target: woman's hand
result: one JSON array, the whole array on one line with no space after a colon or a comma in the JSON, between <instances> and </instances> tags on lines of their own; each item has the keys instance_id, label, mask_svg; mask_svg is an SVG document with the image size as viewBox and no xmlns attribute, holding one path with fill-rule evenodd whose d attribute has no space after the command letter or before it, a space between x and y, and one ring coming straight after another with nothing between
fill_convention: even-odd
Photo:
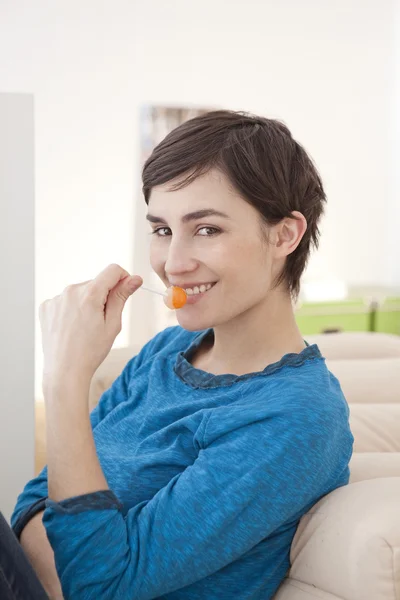
<instances>
[{"instance_id":1,"label":"woman's hand","mask_svg":"<svg viewBox=\"0 0 400 600\"><path fill-rule=\"evenodd\" d=\"M143 281L140 276L130 276L128 272L116 264L111 264L100 273L95 279L68 286L61 294L41 304L39 310L39 317L42 333L42 344L44 357L43 388L54 385L72 376L89 384L97 369L106 357L122 327L122 312L128 297L142 285Z\"/></svg>"}]
</instances>

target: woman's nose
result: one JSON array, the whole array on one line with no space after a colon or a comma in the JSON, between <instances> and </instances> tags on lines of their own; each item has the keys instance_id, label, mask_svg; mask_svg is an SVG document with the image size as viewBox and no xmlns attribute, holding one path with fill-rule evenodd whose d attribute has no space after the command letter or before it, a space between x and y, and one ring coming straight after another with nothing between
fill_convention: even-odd
<instances>
[{"instance_id":1,"label":"woman's nose","mask_svg":"<svg viewBox=\"0 0 400 600\"><path fill-rule=\"evenodd\" d=\"M168 252L165 264L164 269L167 274L173 275L194 270L197 266L197 262L191 255L188 248L182 243L171 242L168 249Z\"/></svg>"}]
</instances>

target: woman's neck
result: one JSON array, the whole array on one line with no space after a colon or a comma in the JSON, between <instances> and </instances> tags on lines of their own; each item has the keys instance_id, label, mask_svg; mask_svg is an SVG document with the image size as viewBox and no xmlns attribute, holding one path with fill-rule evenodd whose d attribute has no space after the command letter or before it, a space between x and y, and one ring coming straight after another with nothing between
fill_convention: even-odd
<instances>
[{"instance_id":1,"label":"woman's neck","mask_svg":"<svg viewBox=\"0 0 400 600\"><path fill-rule=\"evenodd\" d=\"M229 322L214 327L214 343L209 347L202 348L197 356L196 363L198 367L214 374L232 373L239 375L263 370L267 365L279 361L285 353L300 353L306 346L296 323L292 305L289 295L279 290L274 290L268 297L264 303L255 307Z\"/></svg>"}]
</instances>

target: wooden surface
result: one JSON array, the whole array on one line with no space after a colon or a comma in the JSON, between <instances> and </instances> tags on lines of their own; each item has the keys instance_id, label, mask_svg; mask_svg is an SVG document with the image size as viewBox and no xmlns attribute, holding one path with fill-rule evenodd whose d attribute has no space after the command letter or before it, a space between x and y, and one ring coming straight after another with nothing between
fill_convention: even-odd
<instances>
[{"instance_id":1,"label":"wooden surface","mask_svg":"<svg viewBox=\"0 0 400 600\"><path fill-rule=\"evenodd\" d=\"M38 475L45 465L46 463L46 446L45 423L45 407L44 402L37 401L35 404L35 476Z\"/></svg>"}]
</instances>

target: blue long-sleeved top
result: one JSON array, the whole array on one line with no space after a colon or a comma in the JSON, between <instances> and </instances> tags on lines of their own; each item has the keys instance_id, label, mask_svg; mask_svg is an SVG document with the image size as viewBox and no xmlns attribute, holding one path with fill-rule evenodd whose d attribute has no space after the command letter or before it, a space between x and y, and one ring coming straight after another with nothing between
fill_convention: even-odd
<instances>
[{"instance_id":1,"label":"blue long-sleeved top","mask_svg":"<svg viewBox=\"0 0 400 600\"><path fill-rule=\"evenodd\" d=\"M299 354L288 354L262 371L239 376L231 374L214 375L193 367L189 359L205 337L213 335L213 329L191 333L178 326L165 329L146 344L138 355L132 358L90 415L98 456L110 490L69 498L57 503L48 499L47 468L27 484L18 498L10 523L18 536L31 515L44 507L43 523L55 555L56 566L66 600L148 600L158 598L169 600L215 600L219 599L266 600L273 596L288 571L290 546L300 518L324 495L348 482L353 440L348 421L349 410L338 381L329 371L317 346L309 345Z\"/></svg>"}]
</instances>

